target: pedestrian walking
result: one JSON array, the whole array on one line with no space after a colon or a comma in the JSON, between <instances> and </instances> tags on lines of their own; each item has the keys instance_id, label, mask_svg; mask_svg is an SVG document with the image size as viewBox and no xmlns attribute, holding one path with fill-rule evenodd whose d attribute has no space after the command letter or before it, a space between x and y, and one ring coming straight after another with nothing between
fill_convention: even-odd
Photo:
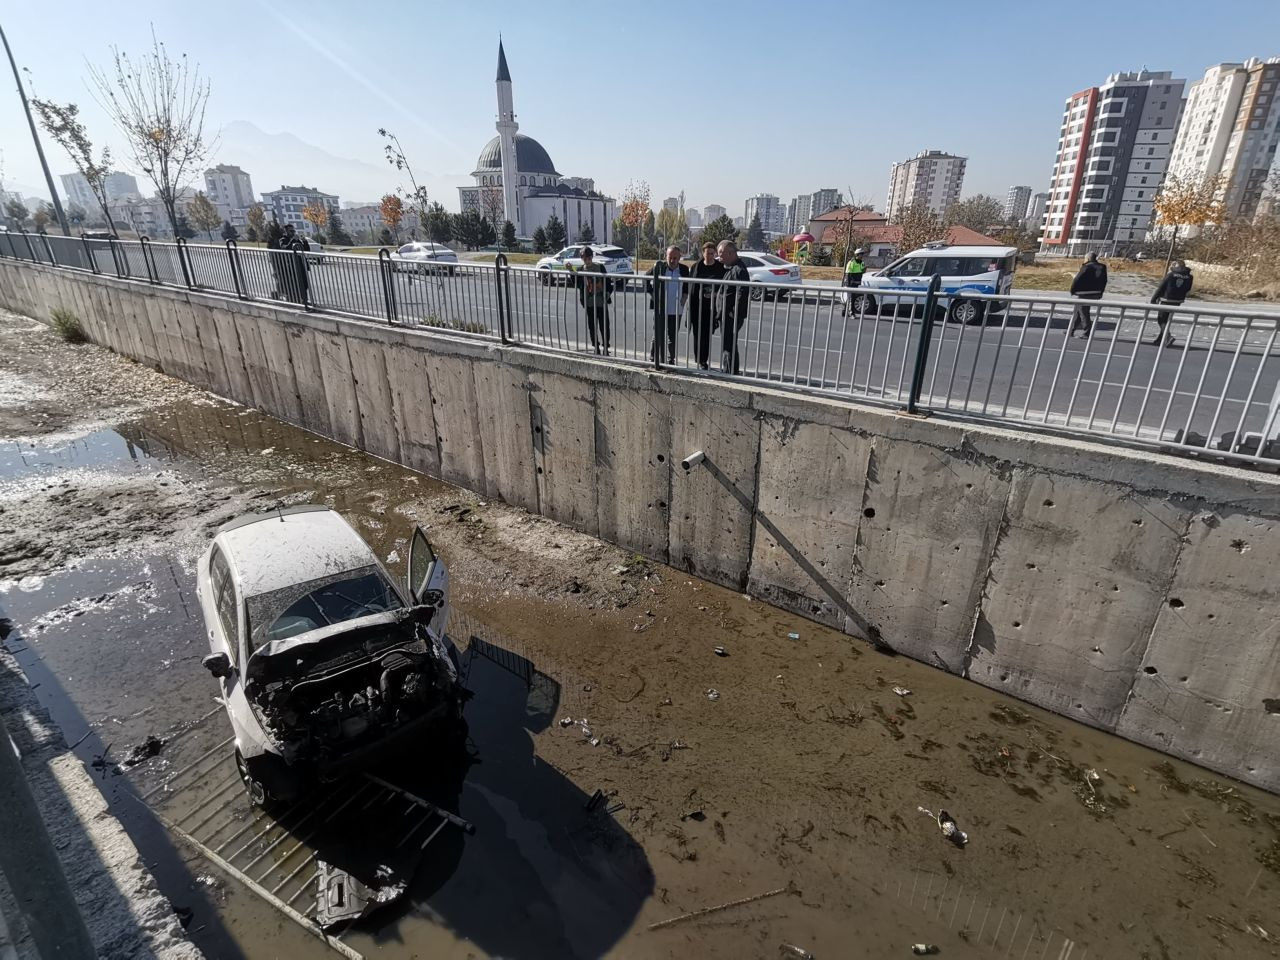
<instances>
[{"instance_id":1,"label":"pedestrian walking","mask_svg":"<svg viewBox=\"0 0 1280 960\"><path fill-rule=\"evenodd\" d=\"M586 314L589 337L596 355L610 356L610 323L608 309L612 293L604 265L594 262L594 251L588 246L584 246L580 253L583 265L575 271L579 302Z\"/></svg>"},{"instance_id":2,"label":"pedestrian walking","mask_svg":"<svg viewBox=\"0 0 1280 960\"><path fill-rule=\"evenodd\" d=\"M738 345L742 328L746 321L750 300L750 275L746 267L738 257L736 245L732 240L720 241L717 252L725 271L723 278L725 282L720 292L722 305L721 314L723 324L721 368L724 373L740 374L740 357Z\"/></svg>"},{"instance_id":3,"label":"pedestrian walking","mask_svg":"<svg viewBox=\"0 0 1280 960\"><path fill-rule=\"evenodd\" d=\"M1073 279L1070 289L1071 295L1081 300L1098 300L1103 296L1108 278L1105 264L1099 263L1097 252L1090 252L1082 266ZM1074 338L1077 327L1082 327L1084 339L1089 339L1092 331L1092 320L1090 308L1086 303L1078 303L1074 309L1069 336Z\"/></svg>"},{"instance_id":4,"label":"pedestrian walking","mask_svg":"<svg viewBox=\"0 0 1280 960\"><path fill-rule=\"evenodd\" d=\"M865 269L863 258L866 252L864 248L859 248L854 251L852 256L846 265L842 283L843 287L854 288L861 286ZM846 295L844 304L842 308L842 316L846 314L850 303L852 299L852 295Z\"/></svg>"},{"instance_id":5,"label":"pedestrian walking","mask_svg":"<svg viewBox=\"0 0 1280 960\"><path fill-rule=\"evenodd\" d=\"M302 252L309 250L309 244L303 237L299 237L293 224L286 224L280 242L280 249L289 253L278 255L281 259L280 277L285 298L291 302L305 305L308 289L308 264Z\"/></svg>"},{"instance_id":6,"label":"pedestrian walking","mask_svg":"<svg viewBox=\"0 0 1280 960\"><path fill-rule=\"evenodd\" d=\"M1170 270L1162 280L1152 297L1151 303L1169 306L1180 306L1189 294L1193 284L1193 277L1190 270L1182 260L1173 262ZM1164 346L1171 347L1175 345L1174 339L1167 327L1173 311L1163 310L1158 313L1156 320L1159 329L1153 345L1158 345L1163 341Z\"/></svg>"},{"instance_id":7,"label":"pedestrian walking","mask_svg":"<svg viewBox=\"0 0 1280 960\"><path fill-rule=\"evenodd\" d=\"M690 276L689 269L681 260L681 249L673 245L666 248L665 259L656 263L650 272L650 280L646 281L646 289L649 295L649 305L654 317L654 331L650 354L650 358L657 364L664 363L664 345L667 362L674 363L676 358L676 331L688 297L688 285L682 282Z\"/></svg>"},{"instance_id":8,"label":"pedestrian walking","mask_svg":"<svg viewBox=\"0 0 1280 960\"><path fill-rule=\"evenodd\" d=\"M708 370L712 334L719 329L721 321L722 298L716 295L721 291L718 284L709 282L693 285L689 310L690 324L694 336L696 361L700 369ZM702 258L691 268L689 276L693 279L708 281L717 281L723 279L725 268L716 258L716 246L709 241L702 244Z\"/></svg>"}]
</instances>

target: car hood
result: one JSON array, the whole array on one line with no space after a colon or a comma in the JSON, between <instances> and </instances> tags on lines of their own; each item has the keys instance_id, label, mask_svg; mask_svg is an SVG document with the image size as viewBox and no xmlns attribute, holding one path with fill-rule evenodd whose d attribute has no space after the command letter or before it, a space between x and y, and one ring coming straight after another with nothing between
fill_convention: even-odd
<instances>
[{"instance_id":1,"label":"car hood","mask_svg":"<svg viewBox=\"0 0 1280 960\"><path fill-rule=\"evenodd\" d=\"M419 605L380 613L324 627L281 640L272 641L259 648L248 658L245 673L246 684L303 676L326 657L337 653L344 647L350 649L359 643L398 628L404 628L403 643L414 640L413 625L429 625L438 608L432 605Z\"/></svg>"}]
</instances>

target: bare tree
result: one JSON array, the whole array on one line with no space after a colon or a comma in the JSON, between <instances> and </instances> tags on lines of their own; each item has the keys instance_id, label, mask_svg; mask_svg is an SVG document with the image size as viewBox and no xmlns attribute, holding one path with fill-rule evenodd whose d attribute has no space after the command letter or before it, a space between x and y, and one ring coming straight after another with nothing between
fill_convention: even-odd
<instances>
[{"instance_id":1,"label":"bare tree","mask_svg":"<svg viewBox=\"0 0 1280 960\"><path fill-rule=\"evenodd\" d=\"M210 89L209 81L201 77L198 65L188 60L185 54L174 60L152 32L152 49L136 59L112 46L112 64L105 70L90 65L89 70L100 103L122 132L135 164L152 180L176 236L179 230L178 202L182 190L208 158L215 144L205 137L203 126Z\"/></svg>"},{"instance_id":2,"label":"bare tree","mask_svg":"<svg viewBox=\"0 0 1280 960\"><path fill-rule=\"evenodd\" d=\"M487 219L492 223L499 223L505 218L505 201L503 189L496 185L486 185L480 187L480 204L483 217Z\"/></svg>"},{"instance_id":3,"label":"bare tree","mask_svg":"<svg viewBox=\"0 0 1280 960\"><path fill-rule=\"evenodd\" d=\"M399 188L399 193L417 207L420 225L425 223L429 215L430 204L427 189L418 183L408 159L402 148L397 136L384 128L379 128L378 133L389 142L383 146L387 162L398 171L403 172L408 176L412 189Z\"/></svg>"},{"instance_id":4,"label":"bare tree","mask_svg":"<svg viewBox=\"0 0 1280 960\"><path fill-rule=\"evenodd\" d=\"M110 149L103 147L97 160L94 159L94 149L83 125L78 118L79 108L75 103L59 104L50 100L34 99L30 102L39 115L42 126L70 157L77 170L84 178L99 204L111 233L115 233L115 226L109 210L105 182L110 170Z\"/></svg>"}]
</instances>

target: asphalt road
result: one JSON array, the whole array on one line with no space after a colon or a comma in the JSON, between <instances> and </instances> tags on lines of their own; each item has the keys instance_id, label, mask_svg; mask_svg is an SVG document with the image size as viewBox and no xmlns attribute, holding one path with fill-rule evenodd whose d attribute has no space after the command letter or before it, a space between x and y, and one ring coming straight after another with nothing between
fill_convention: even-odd
<instances>
[{"instance_id":1,"label":"asphalt road","mask_svg":"<svg viewBox=\"0 0 1280 960\"><path fill-rule=\"evenodd\" d=\"M1095 331L1091 340L1069 338L1070 307L1050 302L1061 294L1030 292L1027 300L974 326L935 323L920 403L930 409L1167 442L1189 437L1193 446L1229 433L1280 435L1280 416L1270 410L1280 377L1280 345L1276 313L1263 309L1239 320L1250 305L1194 303L1196 310L1221 309L1224 317L1207 317L1175 312L1170 327L1177 345L1171 349L1148 345L1157 333L1154 309L1137 299L1095 309ZM895 405L906 402L921 321L904 308L845 318L840 290L835 286L807 296L753 301L739 340L742 376ZM394 304L388 303L377 258L327 258L308 270L308 297L318 308L381 318L391 313L402 324L439 326L498 336L499 304L492 267L462 262L452 274L422 275L391 271ZM575 289L562 284L546 285L529 269L512 270L507 293L510 330L519 342L557 350L593 351ZM612 355L635 362L649 360L653 320L647 297L637 282L615 291L610 308ZM250 297L289 299L290 281L272 270L264 250L240 250L240 279ZM191 249L192 274L197 283L233 293L236 280L222 249ZM676 366L696 372L691 332L686 322L678 329ZM168 281L182 282L176 263L165 263L168 248L156 248L154 271ZM718 333L711 346L712 368L719 366L723 343ZM130 272L142 276L146 269L135 249Z\"/></svg>"}]
</instances>

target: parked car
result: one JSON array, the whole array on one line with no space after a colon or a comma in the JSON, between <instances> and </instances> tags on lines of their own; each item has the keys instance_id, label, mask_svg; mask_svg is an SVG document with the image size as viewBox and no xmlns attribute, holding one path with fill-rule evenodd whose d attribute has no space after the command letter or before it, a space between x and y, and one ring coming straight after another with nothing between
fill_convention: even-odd
<instances>
[{"instance_id":1,"label":"parked car","mask_svg":"<svg viewBox=\"0 0 1280 960\"><path fill-rule=\"evenodd\" d=\"M739 251L738 258L744 263L753 282L772 284L800 284L802 280L799 266L767 252L749 251ZM783 295L781 299L790 292L771 289L763 289L753 293L752 299L773 299L775 293Z\"/></svg>"},{"instance_id":2,"label":"parked car","mask_svg":"<svg viewBox=\"0 0 1280 960\"><path fill-rule=\"evenodd\" d=\"M325 262L325 246L314 239L308 237L303 239L305 251L309 266L321 264Z\"/></svg>"},{"instance_id":3,"label":"parked car","mask_svg":"<svg viewBox=\"0 0 1280 960\"><path fill-rule=\"evenodd\" d=\"M1005 305L971 298L965 294L1010 294L1018 260L1018 248L999 246L966 246L932 243L906 254L879 271L864 276L861 286L849 295L852 309L857 312L878 310L875 292L926 291L933 275L941 275L937 306L945 310L947 319L963 323L980 323L989 307L993 313L1003 310Z\"/></svg>"},{"instance_id":4,"label":"parked car","mask_svg":"<svg viewBox=\"0 0 1280 960\"><path fill-rule=\"evenodd\" d=\"M444 274L450 276L454 276L459 261L456 252L444 244L425 241L417 241L404 244L390 254L393 269L397 271L426 275Z\"/></svg>"},{"instance_id":5,"label":"parked car","mask_svg":"<svg viewBox=\"0 0 1280 960\"><path fill-rule=\"evenodd\" d=\"M569 245L556 254L544 257L535 264L536 269L543 272L538 275L544 286L561 279L559 274L563 273L566 283L570 269L576 270L582 266L581 249L586 246L591 247L594 261L604 266L606 273L628 275L634 273L634 266L631 257L623 248L609 244L592 243ZM615 281L615 286L620 287L626 284L625 280Z\"/></svg>"},{"instance_id":6,"label":"parked car","mask_svg":"<svg viewBox=\"0 0 1280 960\"><path fill-rule=\"evenodd\" d=\"M325 506L299 506L237 519L221 527L197 565L197 593L211 651L202 662L218 682L234 735L236 768L253 803L293 800L317 780L332 779L364 766L381 753L460 717L463 692L459 683L457 655L445 632L448 614L448 571L419 528L412 533L406 582L398 585L362 538L341 515Z\"/></svg>"}]
</instances>

